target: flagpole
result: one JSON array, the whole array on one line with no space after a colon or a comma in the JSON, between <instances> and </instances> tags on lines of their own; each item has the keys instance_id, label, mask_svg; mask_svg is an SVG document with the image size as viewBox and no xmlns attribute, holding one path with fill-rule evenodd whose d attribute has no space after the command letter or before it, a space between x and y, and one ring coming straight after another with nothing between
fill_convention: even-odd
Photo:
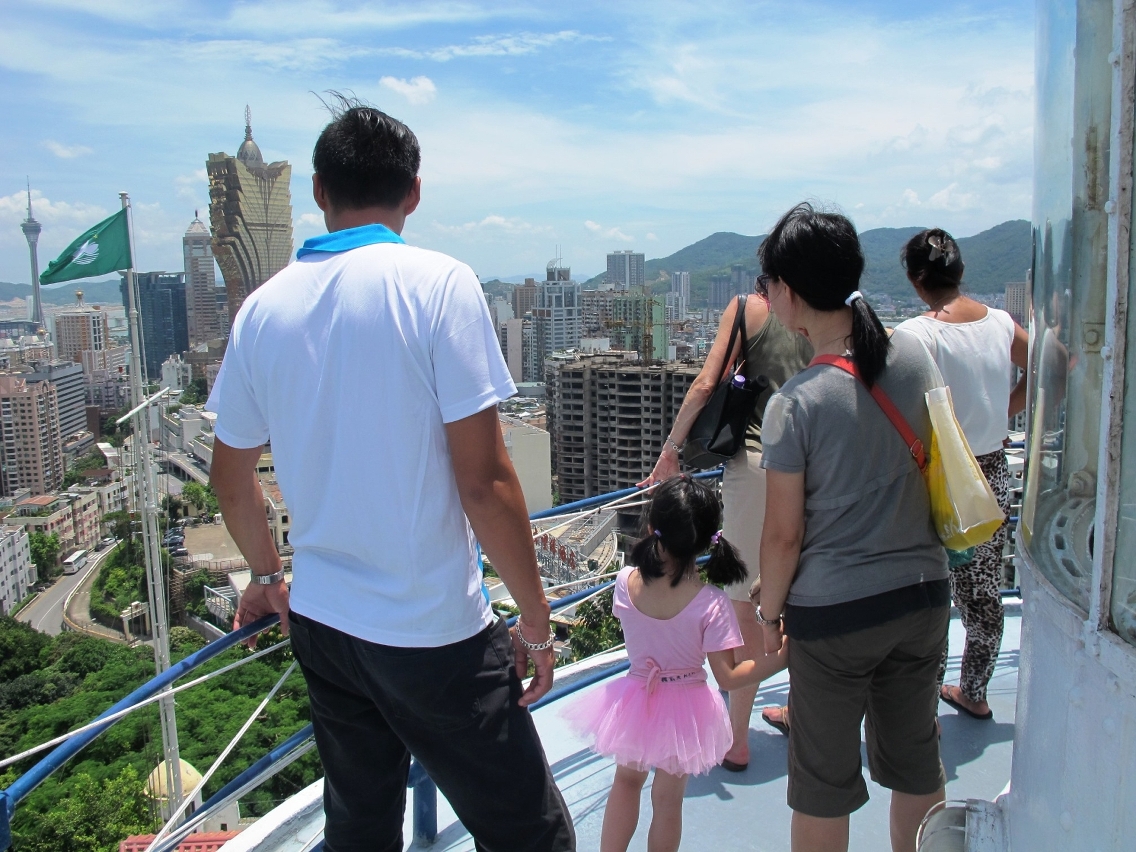
<instances>
[{"instance_id":1,"label":"flagpole","mask_svg":"<svg viewBox=\"0 0 1136 852\"><path fill-rule=\"evenodd\" d=\"M146 405L140 332L140 324L135 291L135 253L131 209L128 193L120 192L120 201L126 214L131 263L126 272L127 305L132 351L131 387L133 404L136 409L133 416L135 485L137 490L137 506L142 525L145 563L149 592L155 666L158 675L170 668L169 630L162 562L159 548L157 491L150 449L150 408ZM166 788L169 813L175 813L183 798L180 769L180 757L173 696L168 696L159 702L164 757L166 765Z\"/></svg>"}]
</instances>

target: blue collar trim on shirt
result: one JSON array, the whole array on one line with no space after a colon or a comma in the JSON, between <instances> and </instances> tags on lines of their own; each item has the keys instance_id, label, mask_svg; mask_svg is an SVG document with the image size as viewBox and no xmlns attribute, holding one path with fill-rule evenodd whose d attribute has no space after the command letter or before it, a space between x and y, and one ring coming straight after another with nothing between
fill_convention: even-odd
<instances>
[{"instance_id":1,"label":"blue collar trim on shirt","mask_svg":"<svg viewBox=\"0 0 1136 852\"><path fill-rule=\"evenodd\" d=\"M405 243L402 237L382 224L375 223L338 231L310 238L303 245L297 252L297 259L316 253L337 253L368 245L383 243Z\"/></svg>"}]
</instances>

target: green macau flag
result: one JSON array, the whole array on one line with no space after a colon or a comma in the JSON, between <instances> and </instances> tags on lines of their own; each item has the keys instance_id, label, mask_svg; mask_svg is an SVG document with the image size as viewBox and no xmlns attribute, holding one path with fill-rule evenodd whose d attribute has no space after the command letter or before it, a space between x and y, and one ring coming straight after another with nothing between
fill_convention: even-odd
<instances>
[{"instance_id":1,"label":"green macau flag","mask_svg":"<svg viewBox=\"0 0 1136 852\"><path fill-rule=\"evenodd\" d=\"M81 235L54 260L40 276L40 283L46 285L95 276L132 268L126 209L122 209Z\"/></svg>"}]
</instances>

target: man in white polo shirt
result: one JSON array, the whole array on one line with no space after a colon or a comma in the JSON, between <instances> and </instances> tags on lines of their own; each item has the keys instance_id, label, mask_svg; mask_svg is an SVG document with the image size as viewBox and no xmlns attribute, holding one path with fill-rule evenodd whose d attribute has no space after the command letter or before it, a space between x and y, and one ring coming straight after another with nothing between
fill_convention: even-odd
<instances>
[{"instance_id":1,"label":"man in white polo shirt","mask_svg":"<svg viewBox=\"0 0 1136 852\"><path fill-rule=\"evenodd\" d=\"M573 829L526 707L548 691L553 679L549 611L538 572L524 500L500 433L496 404L515 394L477 278L467 266L447 256L409 246L398 236L420 200L419 143L408 127L377 110L344 102L315 145L313 191L330 233L308 240L290 265L248 296L235 319L227 352L207 407L218 413L211 476L227 526L255 574L239 605L234 627L278 612L308 682L312 721L324 770L325 848L330 852L401 850L408 761L413 754L440 788L481 850L573 850ZM292 516L293 584L289 595L264 512L255 464L270 437L277 479ZM478 540L520 608L521 618L512 634L488 608L475 549ZM530 658L537 673L523 694L520 679Z\"/></svg>"}]
</instances>

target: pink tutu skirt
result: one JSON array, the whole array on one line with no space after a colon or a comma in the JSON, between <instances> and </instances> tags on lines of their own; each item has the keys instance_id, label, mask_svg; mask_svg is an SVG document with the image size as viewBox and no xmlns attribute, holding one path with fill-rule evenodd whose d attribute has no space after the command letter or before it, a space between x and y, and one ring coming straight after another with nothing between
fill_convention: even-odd
<instances>
[{"instance_id":1,"label":"pink tutu skirt","mask_svg":"<svg viewBox=\"0 0 1136 852\"><path fill-rule=\"evenodd\" d=\"M719 765L732 743L732 732L727 709L721 695L704 681L685 683L660 683L649 695L646 682L640 678L624 676L584 695L564 711L564 717L577 732L590 739L593 751L612 758L619 764L641 771L657 768L673 775L702 774Z\"/></svg>"}]
</instances>

